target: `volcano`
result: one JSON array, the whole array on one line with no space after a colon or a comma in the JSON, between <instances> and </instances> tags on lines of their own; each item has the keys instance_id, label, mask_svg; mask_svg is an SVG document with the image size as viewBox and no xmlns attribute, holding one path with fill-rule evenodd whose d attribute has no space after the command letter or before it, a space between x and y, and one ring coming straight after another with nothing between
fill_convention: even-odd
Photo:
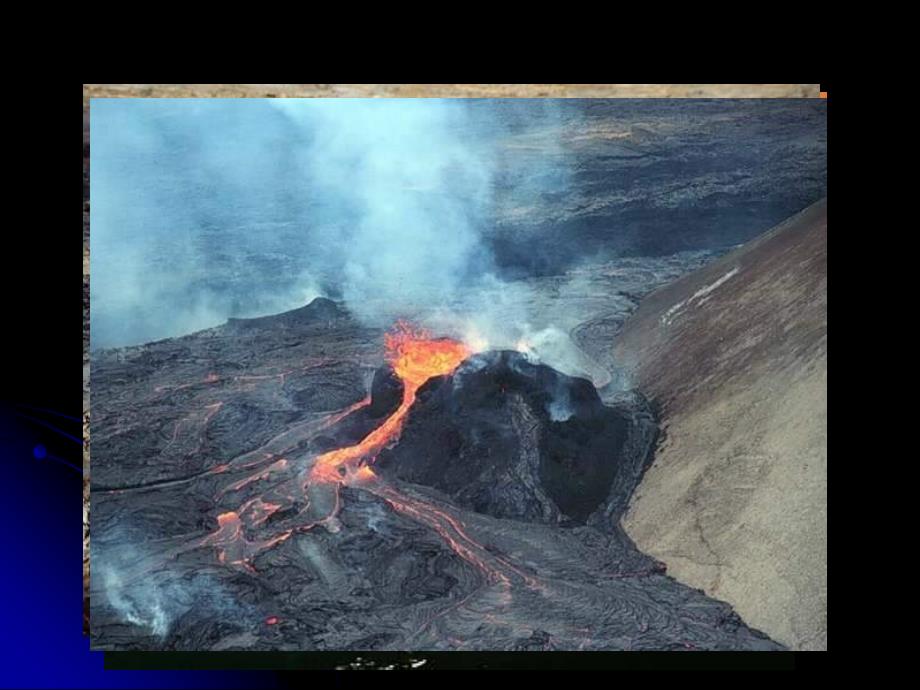
<instances>
[{"instance_id":1,"label":"volcano","mask_svg":"<svg viewBox=\"0 0 920 690\"><path fill-rule=\"evenodd\" d=\"M270 650L779 649L783 647L743 623L729 606L668 578L662 563L640 552L620 527L620 517L650 455L658 427L643 397L629 391L604 399L589 380L565 374L521 351L475 351L460 341L439 337L401 322L385 333L359 325L340 305L324 300L276 317L234 321L191 336L95 354L94 393L102 422L94 444L91 633L95 649Z\"/></svg>"},{"instance_id":2,"label":"volcano","mask_svg":"<svg viewBox=\"0 0 920 690\"><path fill-rule=\"evenodd\" d=\"M93 282L84 249L84 411L92 388L92 524L89 632L93 648L102 650L275 651L768 650L826 648L826 568L823 551L826 468L826 221L749 241L826 194L826 101L615 100L493 101L195 103L190 109L166 101L103 99L93 105ZM89 120L84 116L84 247L89 243Z\"/></svg>"}]
</instances>

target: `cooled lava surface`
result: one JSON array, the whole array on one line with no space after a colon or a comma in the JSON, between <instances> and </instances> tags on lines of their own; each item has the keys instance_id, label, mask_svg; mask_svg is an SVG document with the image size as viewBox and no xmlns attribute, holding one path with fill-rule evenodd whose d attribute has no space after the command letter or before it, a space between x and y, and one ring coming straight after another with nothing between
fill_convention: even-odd
<instances>
[{"instance_id":1,"label":"cooled lava surface","mask_svg":"<svg viewBox=\"0 0 920 690\"><path fill-rule=\"evenodd\" d=\"M587 379L567 376L517 351L485 351L402 324L385 333L361 326L329 300L317 300L306 307L274 317L232 321L216 329L149 345L97 353L93 365L94 424L91 633L95 649L256 650L518 650L781 649L780 645L746 626L729 606L668 578L661 563L639 552L620 527L620 516L650 457L657 430L653 415L640 395L622 395L608 406Z\"/></svg>"}]
</instances>

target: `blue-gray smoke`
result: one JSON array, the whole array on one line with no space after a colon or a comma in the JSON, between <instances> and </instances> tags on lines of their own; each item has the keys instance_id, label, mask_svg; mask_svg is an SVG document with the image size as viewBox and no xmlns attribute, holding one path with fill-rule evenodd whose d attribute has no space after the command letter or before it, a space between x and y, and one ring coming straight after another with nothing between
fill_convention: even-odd
<instances>
[{"instance_id":1,"label":"blue-gray smoke","mask_svg":"<svg viewBox=\"0 0 920 690\"><path fill-rule=\"evenodd\" d=\"M222 323L228 317L274 313L301 306L319 294L342 299L364 320L383 319L381 304L391 311L437 308L445 305L458 290L488 278L493 272L492 258L482 235L489 227L496 184L561 188L560 165L537 161L541 175L501 172L500 134L516 125L466 101L405 99L98 99L91 102L91 346L95 348L140 343L190 332ZM533 120L551 120L553 107L534 103Z\"/></svg>"},{"instance_id":2,"label":"blue-gray smoke","mask_svg":"<svg viewBox=\"0 0 920 690\"><path fill-rule=\"evenodd\" d=\"M94 564L92 572L99 594L104 594L106 602L122 622L139 627L147 634L157 637L162 641L171 631L178 620L191 612L196 619L213 619L246 626L259 619L257 611L250 605L237 601L218 579L207 573L180 576L167 569L161 569L154 575L126 582L120 569L107 562L98 565Z\"/></svg>"}]
</instances>

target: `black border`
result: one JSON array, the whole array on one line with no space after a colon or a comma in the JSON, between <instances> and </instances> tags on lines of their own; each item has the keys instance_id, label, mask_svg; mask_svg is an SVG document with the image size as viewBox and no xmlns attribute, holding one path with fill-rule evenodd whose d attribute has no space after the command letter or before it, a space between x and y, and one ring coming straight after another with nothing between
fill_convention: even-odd
<instances>
[{"instance_id":1,"label":"black border","mask_svg":"<svg viewBox=\"0 0 920 690\"><path fill-rule=\"evenodd\" d=\"M352 669L382 669L389 665L401 670L413 669L412 664L425 661L414 670L762 670L791 671L810 665L805 659L819 653L791 652L619 652L615 651L591 652L586 651L564 652L464 652L460 651L420 652L173 652L152 651L148 652L105 652L104 668L108 670L263 670L286 671Z\"/></svg>"}]
</instances>

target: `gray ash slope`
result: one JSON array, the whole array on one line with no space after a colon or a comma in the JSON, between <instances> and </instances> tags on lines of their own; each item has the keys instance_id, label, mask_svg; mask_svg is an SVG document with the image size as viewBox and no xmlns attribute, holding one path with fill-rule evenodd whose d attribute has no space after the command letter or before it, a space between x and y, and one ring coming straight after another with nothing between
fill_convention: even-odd
<instances>
[{"instance_id":1,"label":"gray ash slope","mask_svg":"<svg viewBox=\"0 0 920 690\"><path fill-rule=\"evenodd\" d=\"M528 362L515 353L491 353L422 389L406 421L403 439L382 456L379 482L339 490L337 518L274 543L269 538L307 511L299 504L251 524L225 519L282 492L324 448L362 435L367 425L392 410L394 393L381 366L381 332L360 325L326 300L294 313L247 323L237 322L182 338L93 354L94 443L91 632L93 648L203 650L501 650L782 649L764 635L747 627L730 607L668 577L661 563L639 552L619 526L619 517L647 459L655 427L641 397L625 395L612 407L602 406L591 385ZM618 451L605 458L616 466L612 477L604 475L603 451L582 459L584 473L606 487L597 505L567 505L558 499L574 490L547 470L574 437L588 446L606 433ZM428 461L463 461L476 433L490 433L497 425L511 430L498 446L508 453L487 466L468 467L464 482L492 489L468 497L454 476L431 480L412 445L425 442L429 451L456 450ZM331 415L359 404L376 377L370 404L324 428ZM569 392L568 410L548 410L560 387ZM503 492L491 473L503 465L507 481ZM439 421L450 418L459 439L443 433ZM531 490L523 502L515 477ZM487 416L478 407L488 399L494 407ZM506 394L495 399L493 387L505 385ZM398 478L405 471L419 484Z\"/></svg>"}]
</instances>

